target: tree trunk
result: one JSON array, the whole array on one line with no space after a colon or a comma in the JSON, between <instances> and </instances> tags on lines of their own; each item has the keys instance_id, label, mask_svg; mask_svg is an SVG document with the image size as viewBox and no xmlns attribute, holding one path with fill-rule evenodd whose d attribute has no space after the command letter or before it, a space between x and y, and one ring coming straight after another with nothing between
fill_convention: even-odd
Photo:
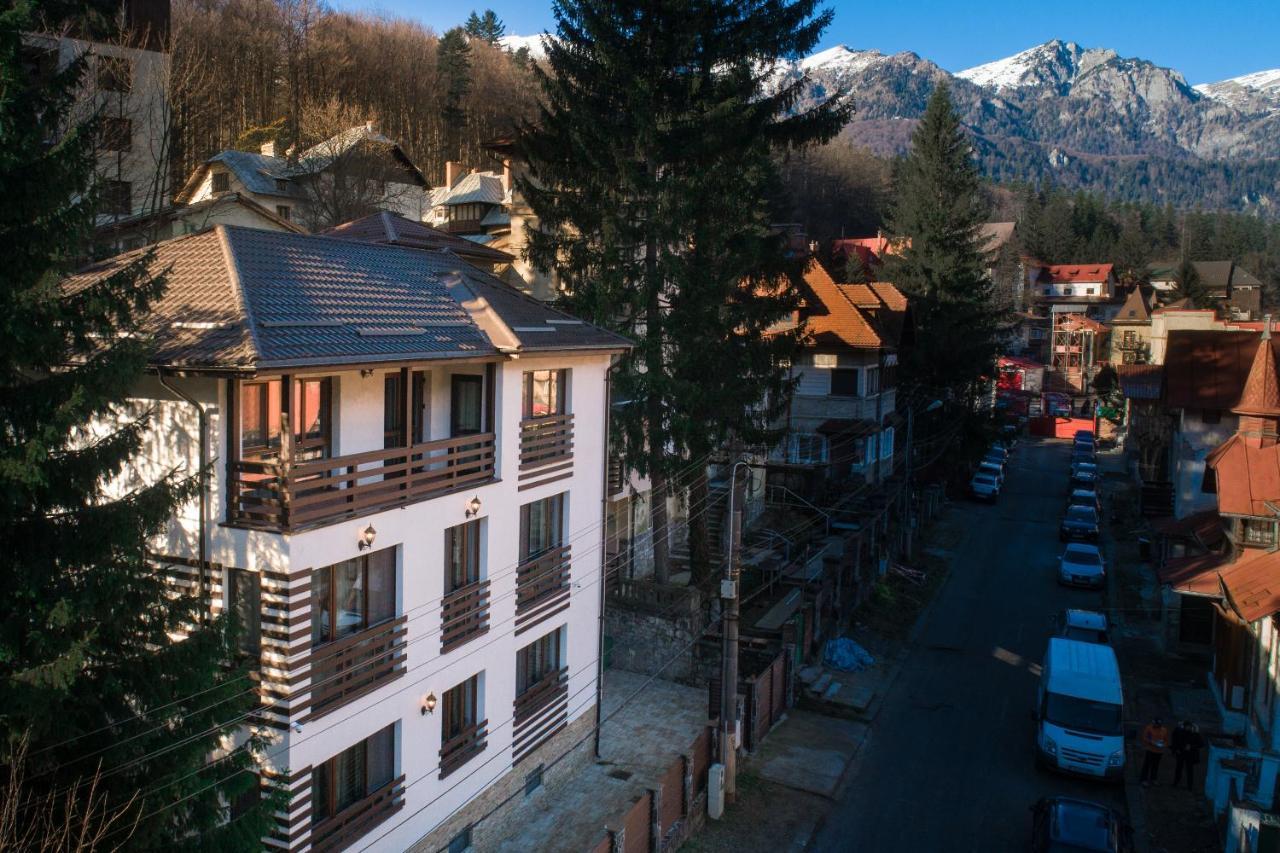
<instances>
[{"instance_id":1,"label":"tree trunk","mask_svg":"<svg viewBox=\"0 0 1280 853\"><path fill-rule=\"evenodd\" d=\"M721 506L710 507L707 502L709 490L705 467L700 467L690 487L689 506L689 516L687 526L688 545L690 550L690 586L703 586L710 576L711 570L712 546L709 536L708 522L714 513L723 513L725 508Z\"/></svg>"}]
</instances>

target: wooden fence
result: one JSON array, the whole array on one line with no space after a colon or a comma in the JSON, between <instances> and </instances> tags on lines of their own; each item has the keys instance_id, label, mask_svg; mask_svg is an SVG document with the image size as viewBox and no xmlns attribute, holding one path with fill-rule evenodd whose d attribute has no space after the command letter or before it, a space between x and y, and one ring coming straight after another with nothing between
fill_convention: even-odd
<instances>
[{"instance_id":1,"label":"wooden fence","mask_svg":"<svg viewBox=\"0 0 1280 853\"><path fill-rule=\"evenodd\" d=\"M712 727L706 727L691 744L687 752L677 757L662 774L656 787L647 789L619 819L610 822L613 828L607 829L603 838L587 848L588 853L657 853L674 848L685 836L681 831L687 827L689 818L705 807L703 798L707 789L708 770L712 762Z\"/></svg>"}]
</instances>

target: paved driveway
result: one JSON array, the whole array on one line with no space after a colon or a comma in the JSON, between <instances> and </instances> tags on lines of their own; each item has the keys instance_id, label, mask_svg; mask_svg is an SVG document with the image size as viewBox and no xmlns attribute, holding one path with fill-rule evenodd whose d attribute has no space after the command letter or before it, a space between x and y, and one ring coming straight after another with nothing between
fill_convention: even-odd
<instances>
[{"instance_id":1,"label":"paved driveway","mask_svg":"<svg viewBox=\"0 0 1280 853\"><path fill-rule=\"evenodd\" d=\"M814 843L814 850L877 853L881 851L971 851L975 852L1025 850L1030 826L1029 806L1042 795L1069 794L1123 807L1123 789L1042 773L1034 766L1034 724L1029 715L1053 614L1067 605L1102 609L1102 593L1059 588L1052 573L1060 547L1056 531L1065 499L1069 444L1064 441L1023 441L1012 458L1005 488L998 505L960 505L968 531L951 572L877 717L844 791Z\"/></svg>"}]
</instances>

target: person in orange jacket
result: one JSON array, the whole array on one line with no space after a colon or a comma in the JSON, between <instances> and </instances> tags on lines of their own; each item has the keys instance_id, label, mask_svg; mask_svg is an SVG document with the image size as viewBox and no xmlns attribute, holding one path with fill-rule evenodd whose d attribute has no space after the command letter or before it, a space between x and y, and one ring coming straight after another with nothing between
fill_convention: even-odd
<instances>
[{"instance_id":1,"label":"person in orange jacket","mask_svg":"<svg viewBox=\"0 0 1280 853\"><path fill-rule=\"evenodd\" d=\"M1169 750L1169 731L1160 718L1153 718L1151 722L1144 728L1141 734L1141 741L1144 752L1144 759L1141 771L1140 781L1143 786L1148 786L1157 783L1158 768L1163 754Z\"/></svg>"}]
</instances>

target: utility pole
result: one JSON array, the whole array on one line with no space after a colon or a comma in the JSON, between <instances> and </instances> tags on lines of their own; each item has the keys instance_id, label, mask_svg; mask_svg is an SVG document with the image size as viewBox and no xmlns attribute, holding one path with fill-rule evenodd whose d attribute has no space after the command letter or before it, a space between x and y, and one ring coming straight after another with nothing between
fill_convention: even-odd
<instances>
[{"instance_id":1,"label":"utility pole","mask_svg":"<svg viewBox=\"0 0 1280 853\"><path fill-rule=\"evenodd\" d=\"M731 468L731 486L729 500L729 550L721 583L722 613L722 686L719 747L719 760L726 770L724 788L726 802L732 802L736 796L736 754L734 740L737 724L737 690L739 655L739 588L743 506L745 499L745 484L739 479L739 471L749 465L740 459Z\"/></svg>"}]
</instances>

